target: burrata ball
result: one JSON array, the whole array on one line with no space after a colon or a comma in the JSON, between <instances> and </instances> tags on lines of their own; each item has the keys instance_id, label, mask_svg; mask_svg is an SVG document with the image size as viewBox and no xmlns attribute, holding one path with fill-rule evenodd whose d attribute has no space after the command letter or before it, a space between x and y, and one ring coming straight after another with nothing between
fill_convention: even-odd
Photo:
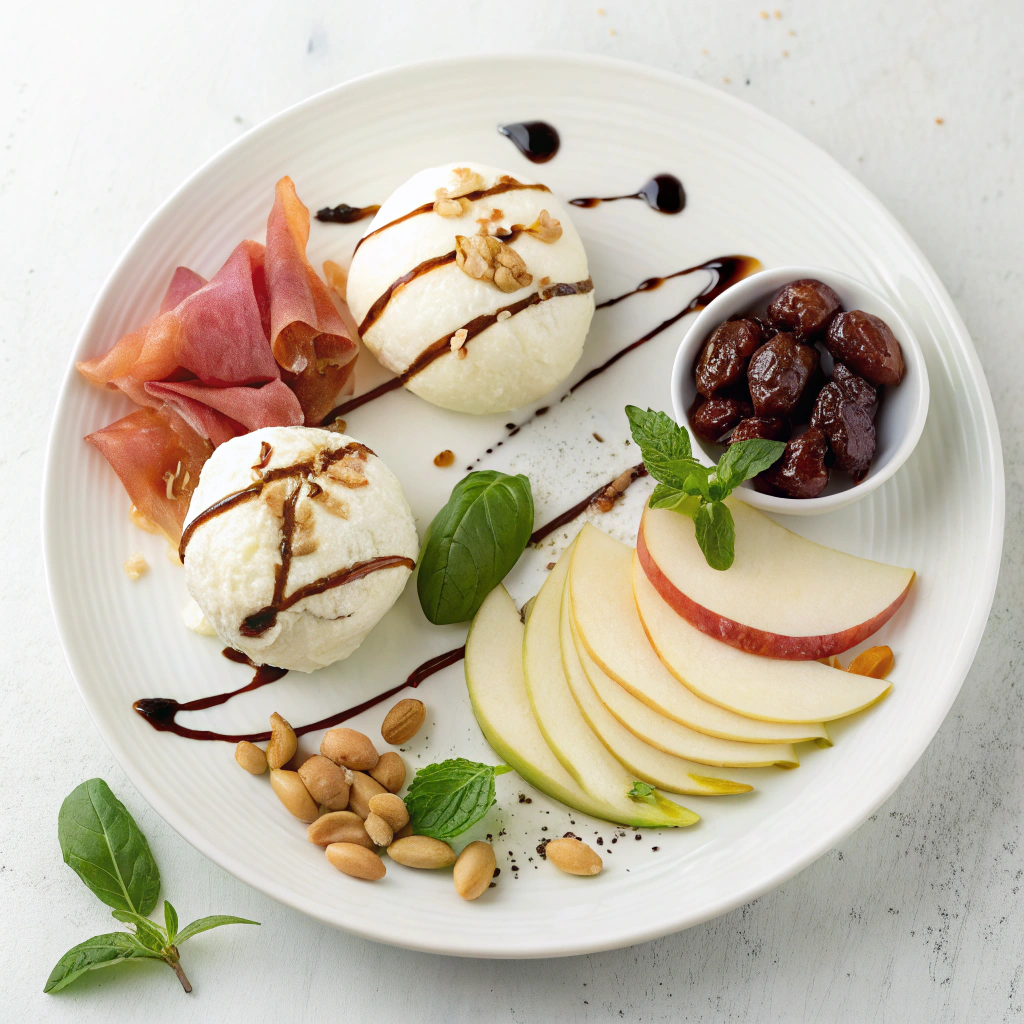
<instances>
[{"instance_id":1,"label":"burrata ball","mask_svg":"<svg viewBox=\"0 0 1024 1024\"><path fill-rule=\"evenodd\" d=\"M301 427L269 427L236 437L218 447L204 466L186 519L184 563L188 591L222 642L246 654L254 663L310 672L349 656L396 601L408 581L419 546L412 514L396 477L374 453L351 437L327 430Z\"/></svg>"},{"instance_id":2,"label":"burrata ball","mask_svg":"<svg viewBox=\"0 0 1024 1024\"><path fill-rule=\"evenodd\" d=\"M458 412L483 413L510 411L538 399L565 379L579 360L595 306L586 253L563 205L543 184L477 163L452 164L422 170L399 187L383 204L358 245L349 272L346 297L364 343L386 368L407 378L404 386L432 403Z\"/></svg>"}]
</instances>

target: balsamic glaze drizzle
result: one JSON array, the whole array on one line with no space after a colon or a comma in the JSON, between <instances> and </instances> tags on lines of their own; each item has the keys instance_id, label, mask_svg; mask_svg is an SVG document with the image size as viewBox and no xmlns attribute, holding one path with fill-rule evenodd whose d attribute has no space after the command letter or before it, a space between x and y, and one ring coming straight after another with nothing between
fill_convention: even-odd
<instances>
[{"instance_id":1,"label":"balsamic glaze drizzle","mask_svg":"<svg viewBox=\"0 0 1024 1024\"><path fill-rule=\"evenodd\" d=\"M544 163L552 159L557 153L560 147L560 135L553 126L543 121L529 121L498 126L498 132L508 138L527 159L534 163Z\"/></svg>"},{"instance_id":2,"label":"balsamic glaze drizzle","mask_svg":"<svg viewBox=\"0 0 1024 1024\"><path fill-rule=\"evenodd\" d=\"M593 208L601 203L629 199L643 199L652 209L665 214L679 214L686 206L686 194L682 182L672 174L659 174L645 182L636 193L606 197L583 197L570 200L571 205L584 208Z\"/></svg>"},{"instance_id":3,"label":"balsamic glaze drizzle","mask_svg":"<svg viewBox=\"0 0 1024 1024\"><path fill-rule=\"evenodd\" d=\"M363 207L353 207L345 203L341 203L336 206L322 208L315 214L317 221L335 223L352 223L372 216L379 211L380 205L370 205Z\"/></svg>"}]
</instances>

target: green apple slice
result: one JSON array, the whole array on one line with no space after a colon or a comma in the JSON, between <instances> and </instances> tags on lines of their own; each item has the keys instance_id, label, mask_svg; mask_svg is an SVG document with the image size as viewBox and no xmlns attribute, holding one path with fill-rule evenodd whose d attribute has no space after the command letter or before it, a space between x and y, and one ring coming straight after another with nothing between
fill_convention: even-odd
<instances>
[{"instance_id":1,"label":"green apple slice","mask_svg":"<svg viewBox=\"0 0 1024 1024\"><path fill-rule=\"evenodd\" d=\"M710 796L750 792L753 787L747 784L706 775L703 766L669 754L644 742L622 725L601 702L582 667L573 636L569 599L567 587L563 592L560 620L560 636L563 668L570 691L587 723L612 755L637 778L670 792L687 795Z\"/></svg>"},{"instance_id":2,"label":"green apple slice","mask_svg":"<svg viewBox=\"0 0 1024 1024\"><path fill-rule=\"evenodd\" d=\"M550 749L583 790L604 806L603 817L629 825L665 826L686 826L700 820L698 815L670 800L655 790L645 799L629 796L637 780L608 751L591 729L572 696L562 665L560 638L561 600L567 577L572 549L571 545L556 564L538 594L526 626L523 647L523 665L527 692L537 723Z\"/></svg>"},{"instance_id":3,"label":"green apple slice","mask_svg":"<svg viewBox=\"0 0 1024 1024\"><path fill-rule=\"evenodd\" d=\"M827 740L827 733L822 723L788 724L747 717L703 699L678 680L659 658L646 633L634 597L632 568L633 550L589 524L582 529L572 556L568 586L572 602L572 617L587 652L597 665L632 697L664 716L691 730L723 739L762 744L788 744L810 740ZM648 742L654 742L649 731L639 731L637 721L654 722L638 712L626 719L620 709L632 707L630 701L605 702L614 715ZM747 761L723 759L708 762L719 764L768 764L792 759L792 749L777 748ZM672 747L669 752L699 760L705 759Z\"/></svg>"},{"instance_id":4,"label":"green apple slice","mask_svg":"<svg viewBox=\"0 0 1024 1024\"><path fill-rule=\"evenodd\" d=\"M503 586L499 585L486 598L472 621L466 644L465 669L468 691L475 716L488 742L499 756L527 782L554 799L580 811L602 818L608 817L606 809L584 791L551 751L538 726L526 692L522 659L524 627L514 603Z\"/></svg>"}]
</instances>

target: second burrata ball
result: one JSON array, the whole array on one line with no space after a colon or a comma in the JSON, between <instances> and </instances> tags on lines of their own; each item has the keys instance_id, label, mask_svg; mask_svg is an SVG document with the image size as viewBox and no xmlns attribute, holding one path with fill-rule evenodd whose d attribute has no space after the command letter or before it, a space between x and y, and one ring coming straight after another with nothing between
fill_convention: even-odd
<instances>
[{"instance_id":1,"label":"second burrata ball","mask_svg":"<svg viewBox=\"0 0 1024 1024\"><path fill-rule=\"evenodd\" d=\"M309 672L349 656L394 603L408 582L419 547L413 517L396 477L372 451L350 437L327 430L299 427L270 427L236 437L219 446L205 464L191 502L183 536L187 590L221 640L258 664Z\"/></svg>"},{"instance_id":2,"label":"second burrata ball","mask_svg":"<svg viewBox=\"0 0 1024 1024\"><path fill-rule=\"evenodd\" d=\"M478 414L510 411L538 399L567 377L580 358L595 306L585 251L562 203L543 185L482 164L466 163L423 169L395 191L382 206L356 249L349 272L346 297L364 343L387 369L404 376L406 388L443 408Z\"/></svg>"}]
</instances>

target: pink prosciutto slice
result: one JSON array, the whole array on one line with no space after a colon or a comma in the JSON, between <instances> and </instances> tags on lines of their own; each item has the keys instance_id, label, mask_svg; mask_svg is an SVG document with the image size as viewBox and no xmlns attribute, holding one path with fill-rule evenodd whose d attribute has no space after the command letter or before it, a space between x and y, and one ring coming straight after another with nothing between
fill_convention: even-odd
<instances>
[{"instance_id":1,"label":"pink prosciutto slice","mask_svg":"<svg viewBox=\"0 0 1024 1024\"><path fill-rule=\"evenodd\" d=\"M172 409L166 407L159 409L143 408L86 437L103 455L113 468L135 506L159 527L174 544L178 542L193 490L198 482L201 469L213 450L212 445L195 431Z\"/></svg>"},{"instance_id":2,"label":"pink prosciutto slice","mask_svg":"<svg viewBox=\"0 0 1024 1024\"><path fill-rule=\"evenodd\" d=\"M277 182L275 202L268 221L266 251L266 280L270 303L270 341L274 356L285 373L285 381L298 396L308 425L318 425L334 405L336 399L351 375L357 350L326 286L308 261L306 251L310 228L309 211L298 198L292 180L286 176Z\"/></svg>"}]
</instances>

